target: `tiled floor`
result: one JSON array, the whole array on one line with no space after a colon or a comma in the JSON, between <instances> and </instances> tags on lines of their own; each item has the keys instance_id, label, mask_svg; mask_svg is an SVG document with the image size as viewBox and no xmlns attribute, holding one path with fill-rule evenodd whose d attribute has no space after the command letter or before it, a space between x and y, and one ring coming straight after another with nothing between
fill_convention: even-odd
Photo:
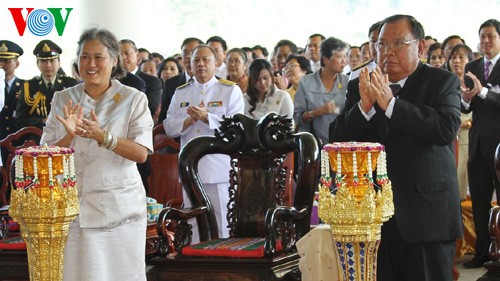
<instances>
[{"instance_id":1,"label":"tiled floor","mask_svg":"<svg viewBox=\"0 0 500 281\"><path fill-rule=\"evenodd\" d=\"M475 281L480 277L486 272L486 269L482 267L481 268L473 269L466 269L463 267L463 263L469 261L474 256L470 255L466 255L456 261L457 268L460 272L460 276L459 281Z\"/></svg>"}]
</instances>

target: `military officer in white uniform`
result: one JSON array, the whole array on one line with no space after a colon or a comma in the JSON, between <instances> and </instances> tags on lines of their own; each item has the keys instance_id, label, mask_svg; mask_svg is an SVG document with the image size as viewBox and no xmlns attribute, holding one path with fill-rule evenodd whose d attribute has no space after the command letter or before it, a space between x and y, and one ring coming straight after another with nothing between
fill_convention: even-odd
<instances>
[{"instance_id":1,"label":"military officer in white uniform","mask_svg":"<svg viewBox=\"0 0 500 281\"><path fill-rule=\"evenodd\" d=\"M195 79L177 88L168 109L166 118L163 122L166 134L171 138L180 137L182 147L190 140L199 136L213 136L215 131L220 125L223 115L228 116L244 112L244 102L241 90L235 83L225 80L217 80L215 76L216 66L216 52L211 46L201 44L194 49L191 58L191 65ZM230 160L226 155L215 154L203 157L199 163L199 171L202 181L214 208L219 230L219 237L228 237L229 232L226 216L227 212ZM193 242L199 241L199 234L193 218L190 222L193 226ZM186 207L192 206L184 191L184 201Z\"/></svg>"}]
</instances>

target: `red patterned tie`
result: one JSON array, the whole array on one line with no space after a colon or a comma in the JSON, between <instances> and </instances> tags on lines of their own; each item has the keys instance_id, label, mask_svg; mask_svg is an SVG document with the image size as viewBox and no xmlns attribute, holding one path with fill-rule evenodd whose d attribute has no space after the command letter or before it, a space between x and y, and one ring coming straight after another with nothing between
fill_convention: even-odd
<instances>
[{"instance_id":1,"label":"red patterned tie","mask_svg":"<svg viewBox=\"0 0 500 281\"><path fill-rule=\"evenodd\" d=\"M491 65L491 61L487 60L486 61L484 65L484 75L485 81L487 81L489 77L489 66Z\"/></svg>"}]
</instances>

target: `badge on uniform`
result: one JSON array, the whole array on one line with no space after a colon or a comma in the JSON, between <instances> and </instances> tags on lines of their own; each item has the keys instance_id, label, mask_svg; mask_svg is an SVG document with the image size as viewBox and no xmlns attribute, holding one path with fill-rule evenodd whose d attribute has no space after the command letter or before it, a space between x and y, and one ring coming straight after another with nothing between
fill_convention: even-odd
<instances>
[{"instance_id":1,"label":"badge on uniform","mask_svg":"<svg viewBox=\"0 0 500 281\"><path fill-rule=\"evenodd\" d=\"M221 102L223 101L213 101L208 103L208 107L221 107L223 103Z\"/></svg>"},{"instance_id":2,"label":"badge on uniform","mask_svg":"<svg viewBox=\"0 0 500 281\"><path fill-rule=\"evenodd\" d=\"M113 96L113 101L114 99L115 103L119 103L120 102L122 98L120 94L121 93L117 93Z\"/></svg>"},{"instance_id":3,"label":"badge on uniform","mask_svg":"<svg viewBox=\"0 0 500 281\"><path fill-rule=\"evenodd\" d=\"M189 102L181 102L180 105L181 109L183 107L188 107L189 106Z\"/></svg>"}]
</instances>

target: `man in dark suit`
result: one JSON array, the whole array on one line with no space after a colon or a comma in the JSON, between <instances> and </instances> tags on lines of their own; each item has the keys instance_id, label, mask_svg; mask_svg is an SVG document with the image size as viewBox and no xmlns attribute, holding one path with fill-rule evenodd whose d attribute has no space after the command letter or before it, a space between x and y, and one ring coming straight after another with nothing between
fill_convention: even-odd
<instances>
[{"instance_id":1,"label":"man in dark suit","mask_svg":"<svg viewBox=\"0 0 500 281\"><path fill-rule=\"evenodd\" d=\"M60 56L62 49L55 43L49 40L41 40L34 49L33 52L37 59L37 65L41 73L41 75L25 82L22 86L16 109L16 129L18 130L27 126L35 126L42 129L45 125L45 122L50 111L50 107L54 92L59 91L77 84L77 82L74 78L58 74L60 66Z\"/></svg>"},{"instance_id":2,"label":"man in dark suit","mask_svg":"<svg viewBox=\"0 0 500 281\"><path fill-rule=\"evenodd\" d=\"M129 82L134 78L129 75L130 73L136 75L145 82L146 87L145 91L148 101L148 107L153 118L157 109L160 105L162 92L162 83L159 78L144 73L139 70L137 65L138 59L138 50L134 42L129 39L124 39L119 41L120 46L121 58L123 67L129 72L125 78ZM147 179L151 172L149 157L144 163L138 163L137 166L147 193L149 186Z\"/></svg>"},{"instance_id":3,"label":"man in dark suit","mask_svg":"<svg viewBox=\"0 0 500 281\"><path fill-rule=\"evenodd\" d=\"M387 18L382 22L379 38L376 44L378 67L370 74L365 67L358 78L349 82L344 110L330 127L330 141L366 141L383 143L386 149L388 174L392 184L395 214L382 228L380 247L378 253L377 280L392 281L451 281L456 239L462 237L460 202L453 147L452 143L456 136L460 125L460 83L456 75L441 69L436 69L420 63L419 54L425 47L423 26L412 17L405 15L396 15Z\"/></svg>"},{"instance_id":4,"label":"man in dark suit","mask_svg":"<svg viewBox=\"0 0 500 281\"><path fill-rule=\"evenodd\" d=\"M145 93L147 97L148 101L148 107L151 112L151 117L155 114L157 107L160 105L162 92L162 85L161 81L157 77L146 74L140 71L137 66L138 50L135 44L132 40L124 39L119 42L120 44L121 58L123 66L127 71L140 77L144 81L146 85L146 89Z\"/></svg>"},{"instance_id":5,"label":"man in dark suit","mask_svg":"<svg viewBox=\"0 0 500 281\"><path fill-rule=\"evenodd\" d=\"M17 103L17 99L20 95L21 87L25 81L15 76L15 71L20 64L18 58L20 56L24 53L23 49L15 43L7 40L0 40L0 67L5 71L5 81L6 85L4 93L0 93L0 95L4 95L4 104L0 111L0 139L4 139L8 135L16 131L15 128L15 110ZM1 156L4 163L8 155L8 151L2 147Z\"/></svg>"},{"instance_id":6,"label":"man in dark suit","mask_svg":"<svg viewBox=\"0 0 500 281\"><path fill-rule=\"evenodd\" d=\"M500 184L496 176L494 165L494 156L495 150L500 141L500 65L498 61L500 57L500 22L494 18L483 23L479 28L480 45L485 57L473 61L465 66L467 88L462 91L462 111L466 113L472 112L472 126L469 132L469 157L468 164L469 186L472 203L473 214L476 236L475 255L472 260L464 263L464 267L469 268L481 267L489 258L488 252L490 241L488 233L489 213L494 189L497 195L497 204L500 191Z\"/></svg>"},{"instance_id":7,"label":"man in dark suit","mask_svg":"<svg viewBox=\"0 0 500 281\"><path fill-rule=\"evenodd\" d=\"M182 41L181 50L182 62L184 70L182 73L167 80L165 82L163 90L160 115L158 121L159 124L163 123L163 121L166 117L166 114L171 101L177 87L186 84L193 76L191 68L191 64L190 60L192 51L199 45L205 43L198 38L190 37Z\"/></svg>"},{"instance_id":8,"label":"man in dark suit","mask_svg":"<svg viewBox=\"0 0 500 281\"><path fill-rule=\"evenodd\" d=\"M125 76L119 80L123 85L129 86L138 90L144 93L146 92L146 84L143 79L142 79L136 75L133 74L129 72L127 72Z\"/></svg>"}]
</instances>

